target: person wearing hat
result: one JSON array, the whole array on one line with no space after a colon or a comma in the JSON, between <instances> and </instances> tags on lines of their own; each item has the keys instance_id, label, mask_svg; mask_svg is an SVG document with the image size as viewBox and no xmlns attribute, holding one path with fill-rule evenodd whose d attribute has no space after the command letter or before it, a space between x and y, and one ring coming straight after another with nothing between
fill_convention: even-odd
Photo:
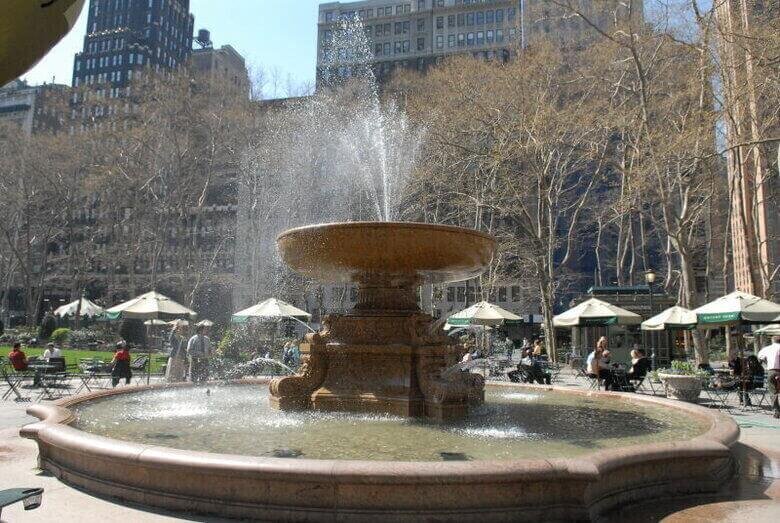
<instances>
[{"instance_id":1,"label":"person wearing hat","mask_svg":"<svg viewBox=\"0 0 780 523\"><path fill-rule=\"evenodd\" d=\"M48 362L52 358L61 358L61 352L59 348L55 344L50 342L45 350L42 356L43 360Z\"/></svg>"},{"instance_id":2,"label":"person wearing hat","mask_svg":"<svg viewBox=\"0 0 780 523\"><path fill-rule=\"evenodd\" d=\"M112 376L112 387L116 387L121 379L124 378L127 385L129 385L132 377L132 372L130 366L130 355L128 347L124 341L118 341L115 348L117 349L111 362L113 366L111 374Z\"/></svg>"}]
</instances>

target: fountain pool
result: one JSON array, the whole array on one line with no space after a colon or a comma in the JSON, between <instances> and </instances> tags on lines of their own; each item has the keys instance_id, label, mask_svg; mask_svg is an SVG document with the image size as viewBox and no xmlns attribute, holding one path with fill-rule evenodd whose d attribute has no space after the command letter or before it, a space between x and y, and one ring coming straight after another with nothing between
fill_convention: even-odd
<instances>
[{"instance_id":1,"label":"fountain pool","mask_svg":"<svg viewBox=\"0 0 780 523\"><path fill-rule=\"evenodd\" d=\"M318 412L284 412L269 408L266 387L252 385L212 386L207 396L204 389L166 389L116 396L80 404L73 409L77 419L71 426L89 433L149 445L163 445L179 449L273 457L394 461L505 460L545 457L571 457L595 451L644 444L693 438L706 432L706 424L695 418L691 420L677 411L605 398L565 394L541 390L492 389L486 396L486 402L471 413L468 419L455 422L435 423L395 416Z\"/></svg>"}]
</instances>

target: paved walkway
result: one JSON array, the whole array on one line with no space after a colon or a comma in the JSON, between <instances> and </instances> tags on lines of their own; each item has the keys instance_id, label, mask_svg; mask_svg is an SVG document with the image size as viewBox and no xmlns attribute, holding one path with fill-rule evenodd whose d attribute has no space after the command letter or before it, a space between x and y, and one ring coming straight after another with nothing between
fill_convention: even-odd
<instances>
[{"instance_id":1,"label":"paved walkway","mask_svg":"<svg viewBox=\"0 0 780 523\"><path fill-rule=\"evenodd\" d=\"M740 474L730 485L717 495L704 498L698 497L662 505L655 503L630 507L624 513L618 512L610 516L606 521L664 521L676 523L726 521L759 523L780 521L780 420L773 419L768 412L745 412L733 407L729 412L741 427L740 443L735 450L740 462ZM90 521L133 523L176 521L224 521L216 518L206 518L130 505L91 495L66 485L37 468L37 448L34 442L20 438L18 432L19 427L37 420L25 414L28 403L0 402L0 489L24 487L43 487L45 491L42 507L34 511L24 512L21 503L3 509L2 522L36 522L81 523ZM575 388L588 387L584 379L575 379L570 372L564 371L556 385Z\"/></svg>"}]
</instances>

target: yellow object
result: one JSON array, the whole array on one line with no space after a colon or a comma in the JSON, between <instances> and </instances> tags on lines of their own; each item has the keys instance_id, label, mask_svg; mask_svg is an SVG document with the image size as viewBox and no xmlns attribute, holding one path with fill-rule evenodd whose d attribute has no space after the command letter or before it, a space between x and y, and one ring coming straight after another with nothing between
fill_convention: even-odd
<instances>
[{"instance_id":1,"label":"yellow object","mask_svg":"<svg viewBox=\"0 0 780 523\"><path fill-rule=\"evenodd\" d=\"M84 5L84 0L3 0L0 4L0 86L22 75L38 62L52 47L68 33L75 23Z\"/></svg>"}]
</instances>

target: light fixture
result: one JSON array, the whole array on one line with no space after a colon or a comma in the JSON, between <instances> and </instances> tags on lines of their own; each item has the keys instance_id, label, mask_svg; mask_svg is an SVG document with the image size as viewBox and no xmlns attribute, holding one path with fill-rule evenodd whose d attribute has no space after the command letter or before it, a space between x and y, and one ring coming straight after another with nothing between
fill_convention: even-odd
<instances>
[{"instance_id":1,"label":"light fixture","mask_svg":"<svg viewBox=\"0 0 780 523\"><path fill-rule=\"evenodd\" d=\"M645 273L645 279L648 284L653 284L656 278L656 274L652 269L648 269Z\"/></svg>"}]
</instances>

